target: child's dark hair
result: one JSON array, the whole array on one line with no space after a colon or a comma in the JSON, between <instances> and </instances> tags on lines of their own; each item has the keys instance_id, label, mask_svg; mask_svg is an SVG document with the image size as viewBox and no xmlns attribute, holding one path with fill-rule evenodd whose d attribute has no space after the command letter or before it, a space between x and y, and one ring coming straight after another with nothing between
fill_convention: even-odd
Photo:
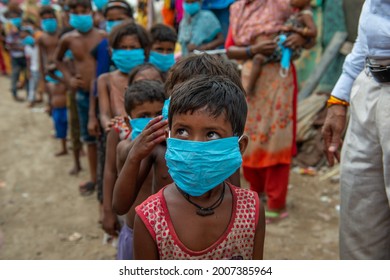
<instances>
[{"instance_id":1,"label":"child's dark hair","mask_svg":"<svg viewBox=\"0 0 390 280\"><path fill-rule=\"evenodd\" d=\"M127 114L130 115L132 110L136 107L146 102L164 102L166 98L165 97L163 84L161 82L149 80L141 80L135 82L126 89L125 96L125 109Z\"/></svg>"},{"instance_id":2,"label":"child's dark hair","mask_svg":"<svg viewBox=\"0 0 390 280\"><path fill-rule=\"evenodd\" d=\"M17 16L19 17L23 15L23 10L17 7L13 7L11 8L7 11L4 14L4 15L6 18L10 18L12 16Z\"/></svg>"},{"instance_id":3,"label":"child's dark hair","mask_svg":"<svg viewBox=\"0 0 390 280\"><path fill-rule=\"evenodd\" d=\"M109 36L109 43L110 47L114 49L118 48L118 46L122 37L130 35L136 35L138 38L142 49L144 49L146 54L148 54L150 47L150 41L149 36L147 32L142 26L131 21L125 21L119 25L114 27L112 31Z\"/></svg>"},{"instance_id":4,"label":"child's dark hair","mask_svg":"<svg viewBox=\"0 0 390 280\"><path fill-rule=\"evenodd\" d=\"M133 68L129 74L128 84L129 86L134 83L134 80L138 73L148 69L153 69L159 73L161 77L162 80L164 80L164 78L162 72L154 65L148 62L145 63L140 65L139 65Z\"/></svg>"},{"instance_id":5,"label":"child's dark hair","mask_svg":"<svg viewBox=\"0 0 390 280\"><path fill-rule=\"evenodd\" d=\"M180 83L192 78L195 75L207 75L211 76L216 75L220 75L228 77L230 79L245 93L245 91L242 85L241 78L237 69L230 61L221 58L217 56L213 56L205 53L198 55L190 55L180 60L172 66L172 68L168 71L168 75L165 84L165 90L167 95L170 96L171 91L176 84Z\"/></svg>"},{"instance_id":6,"label":"child's dark hair","mask_svg":"<svg viewBox=\"0 0 390 280\"><path fill-rule=\"evenodd\" d=\"M111 9L122 9L126 15L130 17L131 18L133 18L134 11L130 4L128 3L124 0L110 0L105 7L104 11L103 12L104 17L106 17L107 12Z\"/></svg>"},{"instance_id":7,"label":"child's dark hair","mask_svg":"<svg viewBox=\"0 0 390 280\"><path fill-rule=\"evenodd\" d=\"M156 42L164 42L168 41L169 42L176 43L177 41L177 34L175 30L171 27L163 24L155 24L150 30L152 44Z\"/></svg>"},{"instance_id":8,"label":"child's dark hair","mask_svg":"<svg viewBox=\"0 0 390 280\"><path fill-rule=\"evenodd\" d=\"M92 7L91 0L68 0L68 5L70 9L74 9L78 6L83 6L81 7L92 9Z\"/></svg>"},{"instance_id":9,"label":"child's dark hair","mask_svg":"<svg viewBox=\"0 0 390 280\"><path fill-rule=\"evenodd\" d=\"M23 24L29 24L34 26L36 25L36 21L34 19L30 18L27 18L23 19L22 25Z\"/></svg>"},{"instance_id":10,"label":"child's dark hair","mask_svg":"<svg viewBox=\"0 0 390 280\"><path fill-rule=\"evenodd\" d=\"M169 126L171 129L173 116L179 114L193 113L198 110L205 109L212 117L218 117L224 112L231 125L235 136L240 136L243 134L247 115L247 105L244 91L235 83L227 77L218 75L214 76L208 75L199 75L189 80L181 83L173 88L170 103L168 121L169 119Z\"/></svg>"},{"instance_id":11,"label":"child's dark hair","mask_svg":"<svg viewBox=\"0 0 390 280\"><path fill-rule=\"evenodd\" d=\"M56 18L55 10L50 6L42 6L39 12L39 16L42 18L45 15L51 15L55 17Z\"/></svg>"}]
</instances>

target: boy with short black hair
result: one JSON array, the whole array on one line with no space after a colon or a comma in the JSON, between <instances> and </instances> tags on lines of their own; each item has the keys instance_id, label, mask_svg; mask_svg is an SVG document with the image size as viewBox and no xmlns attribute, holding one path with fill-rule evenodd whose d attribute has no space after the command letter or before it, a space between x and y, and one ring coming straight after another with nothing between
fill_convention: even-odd
<instances>
[{"instance_id":1,"label":"boy with short black hair","mask_svg":"<svg viewBox=\"0 0 390 280\"><path fill-rule=\"evenodd\" d=\"M247 112L247 106L244 92L228 78L219 76L206 76L202 75L177 85L172 92L169 110L169 132L167 137L161 118L156 118L148 124L143 133L145 141L143 147L139 147L136 140L129 156L137 161L154 146L166 139L167 149L165 157L169 172L174 182L168 185L137 207L134 225L134 255L136 259L262 259L265 233L265 223L264 210L256 192L236 187L226 181L242 164L242 154L245 150L248 142L247 136L243 135Z\"/></svg>"},{"instance_id":2,"label":"boy with short black hair","mask_svg":"<svg viewBox=\"0 0 390 280\"><path fill-rule=\"evenodd\" d=\"M129 118L121 119L117 118L107 137L107 144L104 183L104 197L103 201L104 211L103 227L107 233L113 236L118 235L114 230L118 230L118 223L112 209L113 188L118 175L116 164L116 149L119 141L128 139L135 140L150 120L155 117L161 115L165 99L163 84L160 81L140 80L129 86L125 94L125 109ZM132 248L132 230L126 223L133 224L134 213L130 211L126 218L126 222L121 230L119 238L117 259L133 259ZM150 185L152 180L145 180L147 182L140 192L139 200L135 202L137 205L153 193ZM144 181L146 178L139 178ZM148 176L149 172L144 175Z\"/></svg>"},{"instance_id":3,"label":"boy with short black hair","mask_svg":"<svg viewBox=\"0 0 390 280\"><path fill-rule=\"evenodd\" d=\"M76 29L68 33L61 38L55 55L57 67L63 74L67 85L73 89L77 90L76 97L80 124L81 136L82 140L88 145L88 156L90 176L90 181L80 186L80 190L81 194L91 194L95 188L97 177L96 173L97 167L97 153L96 140L95 136L99 134L99 130L94 132L95 135L91 135L88 131L89 105L90 91L91 85L95 75L96 68L95 61L91 55L92 50L105 36L105 32L100 31L93 26L92 6L90 0L69 0L68 4L70 9L70 25ZM62 60L68 48L73 52L76 76L72 76Z\"/></svg>"},{"instance_id":4,"label":"boy with short black hair","mask_svg":"<svg viewBox=\"0 0 390 280\"><path fill-rule=\"evenodd\" d=\"M177 34L175 30L169 26L162 24L155 24L150 30L152 42L150 55L149 62L153 64L161 70L164 74L175 64L174 52L177 40Z\"/></svg>"}]
</instances>

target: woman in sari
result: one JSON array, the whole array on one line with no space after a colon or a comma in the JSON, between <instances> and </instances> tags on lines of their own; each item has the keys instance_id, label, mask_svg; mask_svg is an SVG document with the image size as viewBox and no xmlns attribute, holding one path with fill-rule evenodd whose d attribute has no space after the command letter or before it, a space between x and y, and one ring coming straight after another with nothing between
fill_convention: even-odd
<instances>
[{"instance_id":1,"label":"woman in sari","mask_svg":"<svg viewBox=\"0 0 390 280\"><path fill-rule=\"evenodd\" d=\"M290 165L295 146L295 119L297 86L295 70L292 64L286 77L280 77L280 63L271 62L263 66L262 74L257 79L253 93L247 97L248 105L248 114L245 132L249 137L249 145L243 157L243 175L250 185L251 189L268 198L266 216L268 222L287 217L286 202ZM230 27L225 46L229 58L243 61L242 78L244 88L248 82L252 66L252 59L254 55L259 53L266 56L272 55L277 47L274 39L285 22L293 12L289 4L290 0L244 0L235 2L230 9ZM293 49L305 47L305 39L296 33L289 35L284 45Z\"/></svg>"}]
</instances>

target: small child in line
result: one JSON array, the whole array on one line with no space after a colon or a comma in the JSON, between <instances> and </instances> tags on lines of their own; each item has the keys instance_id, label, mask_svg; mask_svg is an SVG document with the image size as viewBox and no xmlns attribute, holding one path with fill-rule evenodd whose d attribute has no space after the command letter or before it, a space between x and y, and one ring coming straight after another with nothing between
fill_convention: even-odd
<instances>
[{"instance_id":1,"label":"small child in line","mask_svg":"<svg viewBox=\"0 0 390 280\"><path fill-rule=\"evenodd\" d=\"M165 157L169 172L174 182L168 185L137 207L134 225L134 259L262 259L265 233L265 223L264 210L256 192L236 187L226 181L242 164L242 154L245 150L248 142L247 136L243 135L247 112L247 106L244 92L228 78L216 76L197 76L192 79L175 86L172 92L169 110L169 131L168 136L160 116L149 123L143 133L147 140L139 154L148 152L148 147L167 140L167 149Z\"/></svg>"},{"instance_id":2,"label":"small child in line","mask_svg":"<svg viewBox=\"0 0 390 280\"><path fill-rule=\"evenodd\" d=\"M126 110L131 128L131 132L129 140L134 141L143 130L149 121L158 116L161 115L165 99L163 84L158 81L142 80L134 83L126 90L125 101ZM132 225L135 213L133 208L127 213L125 222L120 232L118 243L118 248L117 259L133 259L132 232L132 227L129 227L128 224ZM151 186L153 177L151 172L147 172L145 173L140 173L138 177L143 183L143 184L139 191L137 198L134 203L137 205L139 204L152 194L152 190ZM107 198L112 199L113 190L111 187L111 193L106 192ZM114 134L115 129L110 131L110 135L119 135L116 133ZM118 141L116 137L112 146L116 145ZM114 159L110 157L108 160L112 159L112 163L115 165Z\"/></svg>"},{"instance_id":3,"label":"small child in line","mask_svg":"<svg viewBox=\"0 0 390 280\"><path fill-rule=\"evenodd\" d=\"M130 71L137 66L142 65L146 61L150 48L150 43L147 31L141 26L130 21L127 21L115 27L114 27L109 36L109 44L112 51L111 57L118 70L100 75L98 79L98 97L100 117L100 122L103 130L107 132L112 118L116 116L126 116L124 104L124 93L128 83L128 76Z\"/></svg>"},{"instance_id":4,"label":"small child in line","mask_svg":"<svg viewBox=\"0 0 390 280\"><path fill-rule=\"evenodd\" d=\"M50 95L50 105L52 109L51 113L54 123L56 134L56 138L61 139L61 144L62 150L55 154L55 156L61 156L67 154L67 147L66 142L68 125L67 106L67 88L65 82L64 82L62 73L58 70L53 71L55 72L49 72L45 79L46 79L47 83L47 87Z\"/></svg>"},{"instance_id":5,"label":"small child in line","mask_svg":"<svg viewBox=\"0 0 390 280\"><path fill-rule=\"evenodd\" d=\"M96 64L91 54L92 51L106 35L104 31L101 31L93 27L93 19L91 1L87 0L69 0L68 3L70 10L70 17L69 24L76 29L67 33L61 38L55 53L56 64L59 70L63 73L65 81L68 87L76 91L76 98L80 127L82 141L87 144L87 150L90 180L80 185L79 190L81 195L89 195L94 191L97 180L97 146L95 136L90 134L88 128L90 91L92 82L95 77L96 69ZM75 74L70 73L63 59L67 50L71 50L74 57Z\"/></svg>"},{"instance_id":6,"label":"small child in line","mask_svg":"<svg viewBox=\"0 0 390 280\"><path fill-rule=\"evenodd\" d=\"M317 29L313 18L313 14L311 10L310 4L311 0L290 0L290 5L296 12L286 22L281 31L286 33L287 36L292 33L297 33L299 34L308 40L315 40L317 33ZM253 95L256 82L261 74L262 66L264 64L273 61L281 61L281 52L278 48L269 58L261 54L257 54L253 56L253 64L246 89L247 95ZM264 39L264 36L258 36L255 41L258 42ZM299 56L300 50L294 50L295 54L295 57Z\"/></svg>"},{"instance_id":7,"label":"small child in line","mask_svg":"<svg viewBox=\"0 0 390 280\"><path fill-rule=\"evenodd\" d=\"M168 71L175 63L174 53L177 40L177 34L175 30L169 26L162 24L157 24L152 27L150 31L151 39L151 49L150 53L149 62L159 68L165 75Z\"/></svg>"},{"instance_id":8,"label":"small child in line","mask_svg":"<svg viewBox=\"0 0 390 280\"><path fill-rule=\"evenodd\" d=\"M36 96L36 92L39 84L40 76L39 67L40 69L39 62L39 48L33 36L35 31L30 27L22 26L20 34L24 48L25 55L26 59L27 69L27 76L29 85L28 86L28 94L29 108L33 107L35 102Z\"/></svg>"}]
</instances>

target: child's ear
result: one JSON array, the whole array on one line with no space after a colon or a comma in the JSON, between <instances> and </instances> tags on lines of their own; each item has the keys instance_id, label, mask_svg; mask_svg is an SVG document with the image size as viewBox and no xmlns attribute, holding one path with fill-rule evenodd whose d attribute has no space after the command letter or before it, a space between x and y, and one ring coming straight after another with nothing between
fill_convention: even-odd
<instances>
[{"instance_id":1,"label":"child's ear","mask_svg":"<svg viewBox=\"0 0 390 280\"><path fill-rule=\"evenodd\" d=\"M242 135L240 140L239 142L239 146L241 154L245 154L244 153L248 145L249 140L248 136L244 134L245 135Z\"/></svg>"}]
</instances>

